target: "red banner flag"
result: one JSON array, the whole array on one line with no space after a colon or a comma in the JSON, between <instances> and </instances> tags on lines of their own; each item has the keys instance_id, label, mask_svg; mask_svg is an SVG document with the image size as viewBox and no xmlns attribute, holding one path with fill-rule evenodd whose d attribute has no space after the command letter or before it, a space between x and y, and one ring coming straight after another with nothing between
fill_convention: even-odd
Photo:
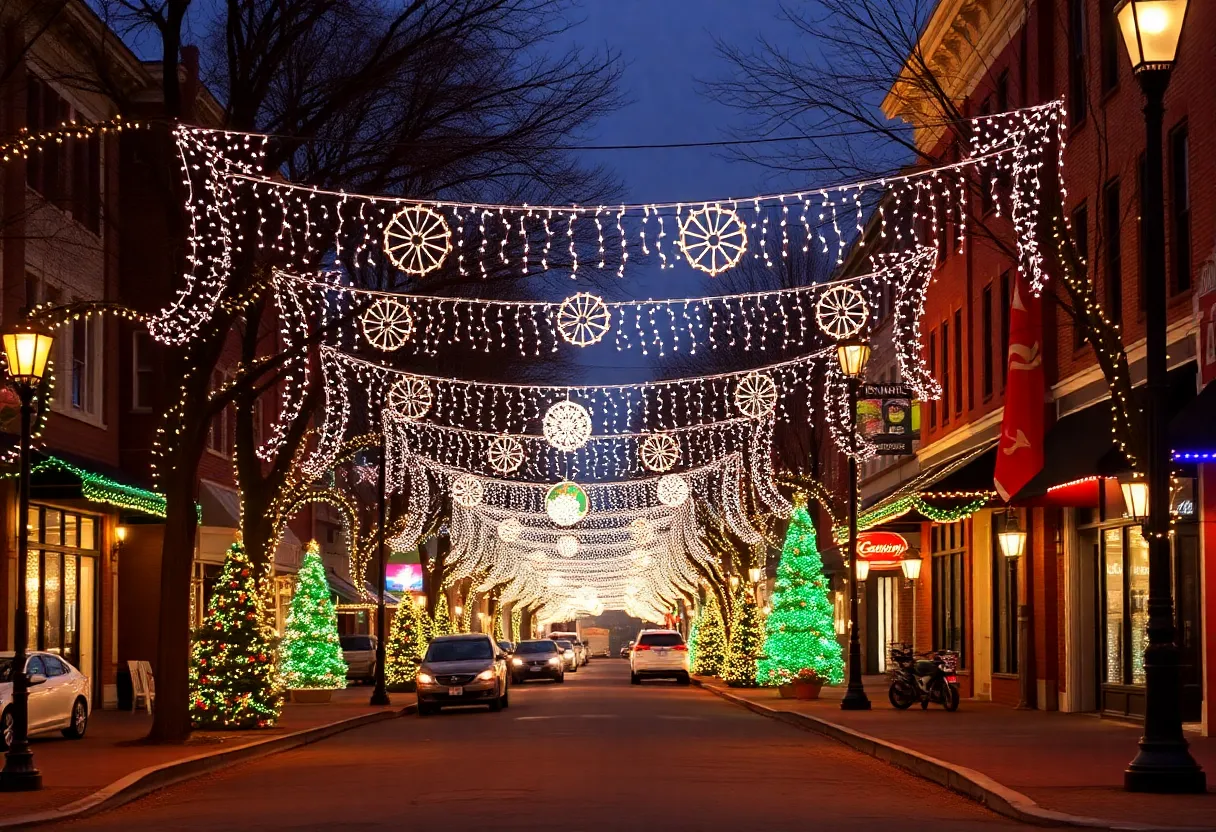
<instances>
[{"instance_id":1,"label":"red banner flag","mask_svg":"<svg viewBox=\"0 0 1216 832\"><path fill-rule=\"evenodd\" d=\"M1024 277L1020 274L1015 282L1010 314L1010 332L1007 357L1007 383L1004 410L994 475L995 489L1006 502L1027 484L1044 466L1044 411L1045 377L1042 361L1042 333L1041 300L1033 295Z\"/></svg>"}]
</instances>

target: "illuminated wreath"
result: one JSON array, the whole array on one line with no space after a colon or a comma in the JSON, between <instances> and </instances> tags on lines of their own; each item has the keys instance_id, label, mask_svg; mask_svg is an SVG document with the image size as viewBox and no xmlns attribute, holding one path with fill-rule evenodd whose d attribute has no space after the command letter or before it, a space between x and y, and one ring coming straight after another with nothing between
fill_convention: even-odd
<instances>
[{"instance_id":1,"label":"illuminated wreath","mask_svg":"<svg viewBox=\"0 0 1216 832\"><path fill-rule=\"evenodd\" d=\"M523 530L523 525L517 518L506 518L498 525L497 534L500 540L507 543L511 543L516 541L521 537Z\"/></svg>"},{"instance_id":2,"label":"illuminated wreath","mask_svg":"<svg viewBox=\"0 0 1216 832\"><path fill-rule=\"evenodd\" d=\"M674 508L679 507L685 503L688 498L690 492L688 484L685 478L678 474L668 474L659 479L657 489L658 500L664 505Z\"/></svg>"},{"instance_id":3,"label":"illuminated wreath","mask_svg":"<svg viewBox=\"0 0 1216 832\"><path fill-rule=\"evenodd\" d=\"M692 267L714 276L737 265L747 247L746 225L735 212L717 205L707 205L689 213L679 227L679 245L686 259Z\"/></svg>"},{"instance_id":4,"label":"illuminated wreath","mask_svg":"<svg viewBox=\"0 0 1216 832\"><path fill-rule=\"evenodd\" d=\"M517 470L521 467L524 457L522 446L518 440L509 436L496 436L490 442L487 449L487 459L492 469L498 474L510 474Z\"/></svg>"},{"instance_id":5,"label":"illuminated wreath","mask_svg":"<svg viewBox=\"0 0 1216 832\"><path fill-rule=\"evenodd\" d=\"M429 383L426 379L410 376L398 380L389 391L388 402L390 407L403 418L413 421L420 419L428 413L433 403L433 393Z\"/></svg>"},{"instance_id":6,"label":"illuminated wreath","mask_svg":"<svg viewBox=\"0 0 1216 832\"><path fill-rule=\"evenodd\" d=\"M573 526L585 517L589 511L590 506L588 497L584 490L576 483L569 481L564 481L553 486L547 493L545 499L545 510L550 519L556 524L563 527Z\"/></svg>"},{"instance_id":7,"label":"illuminated wreath","mask_svg":"<svg viewBox=\"0 0 1216 832\"><path fill-rule=\"evenodd\" d=\"M559 333L564 340L573 345L583 347L599 342L610 329L611 315L603 300L589 293L579 293L565 299L560 306L557 313L557 326Z\"/></svg>"},{"instance_id":8,"label":"illuminated wreath","mask_svg":"<svg viewBox=\"0 0 1216 832\"><path fill-rule=\"evenodd\" d=\"M484 498L484 485L481 480L474 476L467 474L463 474L455 479L452 484L451 491L453 500L459 505L465 508L473 508L481 504Z\"/></svg>"},{"instance_id":9,"label":"illuminated wreath","mask_svg":"<svg viewBox=\"0 0 1216 832\"><path fill-rule=\"evenodd\" d=\"M572 558L577 555L579 548L579 539L573 535L562 535L557 542L557 550L559 555L564 558Z\"/></svg>"},{"instance_id":10,"label":"illuminated wreath","mask_svg":"<svg viewBox=\"0 0 1216 832\"><path fill-rule=\"evenodd\" d=\"M816 305L816 319L819 326L824 332L837 340L842 340L855 336L865 324L869 315L869 307L862 293L853 286L839 285L831 288L820 297Z\"/></svg>"},{"instance_id":11,"label":"illuminated wreath","mask_svg":"<svg viewBox=\"0 0 1216 832\"><path fill-rule=\"evenodd\" d=\"M778 395L775 382L770 375L763 373L751 373L738 380L734 396L735 405L742 414L752 419L760 419L770 414L776 406Z\"/></svg>"},{"instance_id":12,"label":"illuminated wreath","mask_svg":"<svg viewBox=\"0 0 1216 832\"><path fill-rule=\"evenodd\" d=\"M560 450L569 452L577 450L585 445L590 438L592 430L592 422L588 411L582 406L574 402L567 400L554 404L545 414L542 425L545 438L554 447Z\"/></svg>"},{"instance_id":13,"label":"illuminated wreath","mask_svg":"<svg viewBox=\"0 0 1216 832\"><path fill-rule=\"evenodd\" d=\"M395 298L382 297L373 302L362 315L360 322L363 335L370 344L378 349L388 352L400 349L412 337L414 330L414 317L409 308Z\"/></svg>"},{"instance_id":14,"label":"illuminated wreath","mask_svg":"<svg viewBox=\"0 0 1216 832\"><path fill-rule=\"evenodd\" d=\"M679 460L680 450L679 442L674 436L664 433L650 434L642 440L639 451L641 462L646 469L657 473L661 473L669 470L676 465Z\"/></svg>"},{"instance_id":15,"label":"illuminated wreath","mask_svg":"<svg viewBox=\"0 0 1216 832\"><path fill-rule=\"evenodd\" d=\"M384 238L385 253L395 266L406 273L421 276L439 268L451 249L451 231L445 219L437 211L421 206L409 206L398 212L385 227Z\"/></svg>"}]
</instances>

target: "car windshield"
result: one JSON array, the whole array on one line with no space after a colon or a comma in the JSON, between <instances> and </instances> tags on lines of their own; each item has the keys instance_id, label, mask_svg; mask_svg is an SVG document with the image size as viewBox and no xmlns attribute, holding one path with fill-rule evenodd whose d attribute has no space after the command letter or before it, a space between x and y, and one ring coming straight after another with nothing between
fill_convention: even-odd
<instances>
[{"instance_id":1,"label":"car windshield","mask_svg":"<svg viewBox=\"0 0 1216 832\"><path fill-rule=\"evenodd\" d=\"M11 683L12 681L11 671L12 667L12 659L8 658L0 659L0 683Z\"/></svg>"},{"instance_id":2,"label":"car windshield","mask_svg":"<svg viewBox=\"0 0 1216 832\"><path fill-rule=\"evenodd\" d=\"M489 641L484 639L458 639L432 642L427 652L425 660L429 662L447 662L484 659L491 659L494 655Z\"/></svg>"},{"instance_id":3,"label":"car windshield","mask_svg":"<svg viewBox=\"0 0 1216 832\"><path fill-rule=\"evenodd\" d=\"M653 633L640 636L639 644L652 647L670 647L684 644L683 639L678 633Z\"/></svg>"},{"instance_id":4,"label":"car windshield","mask_svg":"<svg viewBox=\"0 0 1216 832\"><path fill-rule=\"evenodd\" d=\"M349 635L340 637L341 648L346 651L357 651L374 649L374 645L370 636L362 635Z\"/></svg>"},{"instance_id":5,"label":"car windshield","mask_svg":"<svg viewBox=\"0 0 1216 832\"><path fill-rule=\"evenodd\" d=\"M562 640L556 642L557 646L562 650L572 650L573 648L572 644L568 641Z\"/></svg>"},{"instance_id":6,"label":"car windshield","mask_svg":"<svg viewBox=\"0 0 1216 832\"><path fill-rule=\"evenodd\" d=\"M551 641L532 641L530 642L521 642L516 649L516 653L533 654L555 653L557 649L557 645Z\"/></svg>"}]
</instances>

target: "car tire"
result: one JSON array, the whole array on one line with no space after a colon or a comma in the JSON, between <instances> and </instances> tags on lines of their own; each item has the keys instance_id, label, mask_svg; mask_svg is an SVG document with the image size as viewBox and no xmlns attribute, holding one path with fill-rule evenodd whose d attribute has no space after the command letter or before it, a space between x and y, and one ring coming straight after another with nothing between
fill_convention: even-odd
<instances>
[{"instance_id":1,"label":"car tire","mask_svg":"<svg viewBox=\"0 0 1216 832\"><path fill-rule=\"evenodd\" d=\"M564 683L564 673L554 678L554 682L558 684Z\"/></svg>"},{"instance_id":2,"label":"car tire","mask_svg":"<svg viewBox=\"0 0 1216 832\"><path fill-rule=\"evenodd\" d=\"M578 671L578 667L577 663L573 666L572 666L568 672L573 673L577 673Z\"/></svg>"},{"instance_id":3,"label":"car tire","mask_svg":"<svg viewBox=\"0 0 1216 832\"><path fill-rule=\"evenodd\" d=\"M505 709L509 708L509 688L503 691L504 692L501 698L501 707Z\"/></svg>"},{"instance_id":4,"label":"car tire","mask_svg":"<svg viewBox=\"0 0 1216 832\"><path fill-rule=\"evenodd\" d=\"M67 738L75 740L83 739L86 733L89 719L87 704L83 697L78 697L74 703L72 708L69 727L62 730L62 735Z\"/></svg>"},{"instance_id":5,"label":"car tire","mask_svg":"<svg viewBox=\"0 0 1216 832\"><path fill-rule=\"evenodd\" d=\"M638 685L642 682L640 678L636 673L631 673L630 680L631 684Z\"/></svg>"},{"instance_id":6,"label":"car tire","mask_svg":"<svg viewBox=\"0 0 1216 832\"><path fill-rule=\"evenodd\" d=\"M502 710L503 706L501 697L496 697L489 702L489 710L496 713Z\"/></svg>"},{"instance_id":7,"label":"car tire","mask_svg":"<svg viewBox=\"0 0 1216 832\"><path fill-rule=\"evenodd\" d=\"M13 716L10 709L6 709L0 716L0 751L7 751L9 747L9 738L13 733L14 729Z\"/></svg>"}]
</instances>

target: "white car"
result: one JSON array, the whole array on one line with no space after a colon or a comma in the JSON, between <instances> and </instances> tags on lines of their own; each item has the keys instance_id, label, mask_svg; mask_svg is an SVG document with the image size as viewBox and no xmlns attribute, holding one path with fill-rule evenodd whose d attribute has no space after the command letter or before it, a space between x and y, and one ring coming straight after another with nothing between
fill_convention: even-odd
<instances>
[{"instance_id":1,"label":"white car","mask_svg":"<svg viewBox=\"0 0 1216 832\"><path fill-rule=\"evenodd\" d=\"M688 685L690 680L687 647L681 634L673 630L646 629L640 632L630 652L631 684L639 684L643 678L666 678L675 679L680 685Z\"/></svg>"},{"instance_id":2,"label":"white car","mask_svg":"<svg viewBox=\"0 0 1216 832\"><path fill-rule=\"evenodd\" d=\"M69 739L82 739L85 734L91 709L91 703L89 679L69 663L54 654L34 651L27 653L26 668L30 682L28 701L28 731L30 735L59 730ZM14 726L11 706L13 697L12 670L14 652L0 652L0 747L7 749L12 741Z\"/></svg>"}]
</instances>

